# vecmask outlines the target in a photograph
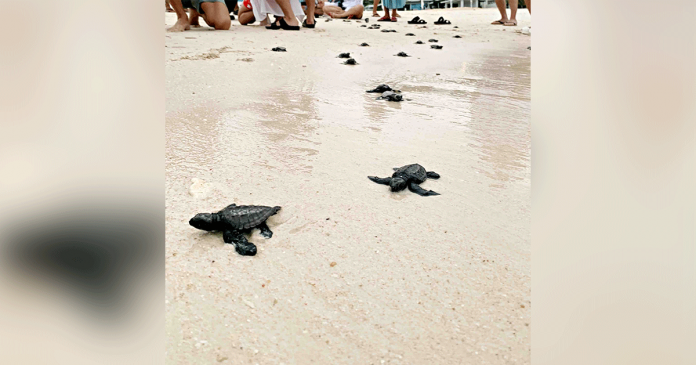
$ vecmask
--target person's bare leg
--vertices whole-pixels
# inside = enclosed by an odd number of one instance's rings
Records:
[[[307,7],[306,12],[306,23],[309,25],[315,24],[315,19],[316,1],[314,0],[306,0]]]
[[[252,10],[247,8],[243,6],[239,8],[238,13],[238,20],[241,25],[246,25],[255,22],[255,18]]]
[[[200,4],[201,10],[204,12],[203,17],[206,23],[217,30],[229,30],[231,25],[231,20],[229,15],[229,11],[224,3],[215,2],[215,3],[206,2]]]
[[[525,0],[525,3],[528,10],[531,16],[531,0]]]
[[[358,5],[340,13],[335,13],[331,15],[332,17],[337,18],[346,18],[352,16],[357,19],[361,19],[363,15],[364,8],[362,5]]]
[[[505,0],[495,0],[496,5],[501,15],[501,19],[492,23],[493,24],[502,24],[509,21],[508,16],[507,18],[506,5]]]
[[[383,6],[385,13],[384,18],[389,18],[389,9]]]
[[[176,13],[178,18],[177,22],[173,26],[168,29],[168,31],[173,32],[181,32],[190,29],[190,25],[188,16],[186,12],[183,7],[181,0],[170,0],[170,3]]]
[[[191,8],[190,10],[189,8],[189,22],[191,26],[192,27],[196,28],[200,27],[199,21],[199,17],[201,16],[195,9]]]
[[[325,5],[324,8],[324,13],[333,18],[340,16],[343,12],[344,11],[340,8],[336,6],[332,5]]]
[[[290,26],[299,26],[299,23],[292,10],[290,0],[275,0],[281,9],[284,15],[284,19],[286,23]],[[297,0],[292,0],[295,1]]]
[[[511,11],[509,20],[503,25],[509,26],[513,25],[517,25],[516,16],[517,11],[518,7],[518,1],[516,0],[509,0],[509,6]]]
[[[374,0],[373,7],[373,12],[372,16],[375,17],[379,17],[379,15],[377,11],[378,9],[379,3],[380,5],[380,0]]]
[[[392,18],[396,18],[397,16],[397,11],[396,9],[392,9]]]
[[[173,12],[175,11],[171,8],[169,0],[165,0],[165,8],[166,12]]]

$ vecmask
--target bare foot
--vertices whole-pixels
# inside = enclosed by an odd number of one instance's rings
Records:
[[[288,17],[284,17],[286,23],[290,26],[300,26],[300,25],[296,17],[295,16],[292,16]]]
[[[266,26],[270,24],[268,20],[268,16],[267,18],[263,20],[260,24],[260,26]]]
[[[310,25],[315,24],[316,20],[315,22],[314,14],[308,14],[306,18],[306,24]]]
[[[168,29],[167,31],[172,32],[182,32],[186,30],[190,30],[190,26],[189,21],[188,19],[184,17],[185,18],[179,18],[175,24],[175,25]]]

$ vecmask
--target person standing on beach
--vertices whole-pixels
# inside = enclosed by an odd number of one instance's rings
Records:
[[[379,17],[377,10],[380,3],[380,0],[374,0],[373,7],[373,12],[372,17]],[[395,13],[397,18],[401,17],[397,12],[396,14],[396,9],[394,9],[394,13]]]
[[[406,0],[382,0],[382,4],[385,11],[385,15],[377,21],[386,21],[397,22],[397,16],[396,9],[404,7]],[[391,18],[389,16],[389,9],[392,9],[392,13]]]
[[[197,25],[197,19],[200,15],[207,24],[217,30],[229,30],[231,25],[230,11],[228,10],[224,0],[169,0],[170,3],[177,15],[178,21],[167,31],[174,32],[181,32],[190,29],[191,25]],[[185,6],[192,9],[191,15],[193,20],[190,20],[185,10]]]
[[[510,0],[509,3],[511,11],[510,18],[507,17],[505,0],[496,0],[496,4],[498,9],[501,14],[501,19],[493,22],[490,24],[496,25],[513,26],[517,26],[516,14],[518,7],[518,0]],[[526,7],[531,14],[531,0],[524,0]]]

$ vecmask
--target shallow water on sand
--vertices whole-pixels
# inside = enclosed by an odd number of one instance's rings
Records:
[[[389,25],[401,33],[385,33],[359,28],[359,23],[319,22],[322,32],[280,35],[250,27],[235,27],[232,32],[189,32],[200,38],[197,44],[188,43],[182,34],[168,37],[166,133],[168,356],[175,363],[203,363],[214,358],[265,363],[368,363],[387,358],[396,363],[452,363],[465,360],[504,364],[503,358],[529,363],[530,240],[529,235],[531,126],[529,37],[492,30],[476,22],[495,13],[451,12],[460,30],[417,29],[417,37],[404,37],[406,24]],[[239,256],[218,235],[198,232],[186,224],[195,213],[220,209],[233,202],[240,204],[282,205],[282,211],[268,221],[275,236],[265,241],[256,232],[250,239],[258,244],[259,254],[252,258]],[[422,186],[443,195],[423,198],[407,191],[394,194],[365,178],[369,175],[389,176],[395,167],[415,162],[443,176],[438,180],[427,180]],[[402,91],[406,100],[400,103],[375,100],[378,94],[364,92],[384,82]],[[181,55],[201,53],[224,46],[231,47],[216,60],[177,60]],[[192,177],[209,183],[211,190],[199,197],[188,193]],[[347,67],[335,55],[348,51],[361,64]],[[412,43],[438,37],[443,51]],[[266,50],[279,44],[289,48],[284,55]],[[414,56],[406,59],[392,56],[402,50]],[[356,47],[366,39],[371,47]],[[241,56],[254,58],[253,62],[240,61]],[[463,39],[451,39],[458,32]]]

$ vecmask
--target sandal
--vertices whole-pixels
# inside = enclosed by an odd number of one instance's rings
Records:
[[[448,20],[446,20],[442,17],[441,17],[433,24],[440,25],[448,25],[452,23]]]
[[[280,25],[278,24],[277,23],[279,19],[280,18],[276,18],[274,22],[271,23],[271,25],[264,27],[268,30],[276,30],[281,29]],[[280,19],[282,19],[281,17]]]
[[[493,25],[504,25],[505,23],[505,22],[501,20],[497,20],[491,23]]]
[[[280,18],[280,28],[284,30],[300,31],[300,26],[291,26],[285,22],[284,18]]]
[[[391,19],[387,16],[383,16],[385,17],[382,17],[376,21],[391,21]]]
[[[373,17],[379,17],[381,16],[377,13],[373,13],[372,16]]]
[[[397,18],[396,17],[392,17],[391,20],[391,22],[397,22]]]
[[[426,24],[427,22],[417,16],[411,20],[406,23],[410,24]]]
[[[312,29],[315,28],[316,24],[316,20],[315,19],[315,23],[311,24],[307,24],[306,19],[303,22],[302,27],[308,28]]]
[[[507,21],[509,22],[504,22],[503,25],[506,26],[517,26],[517,22],[515,21]]]

